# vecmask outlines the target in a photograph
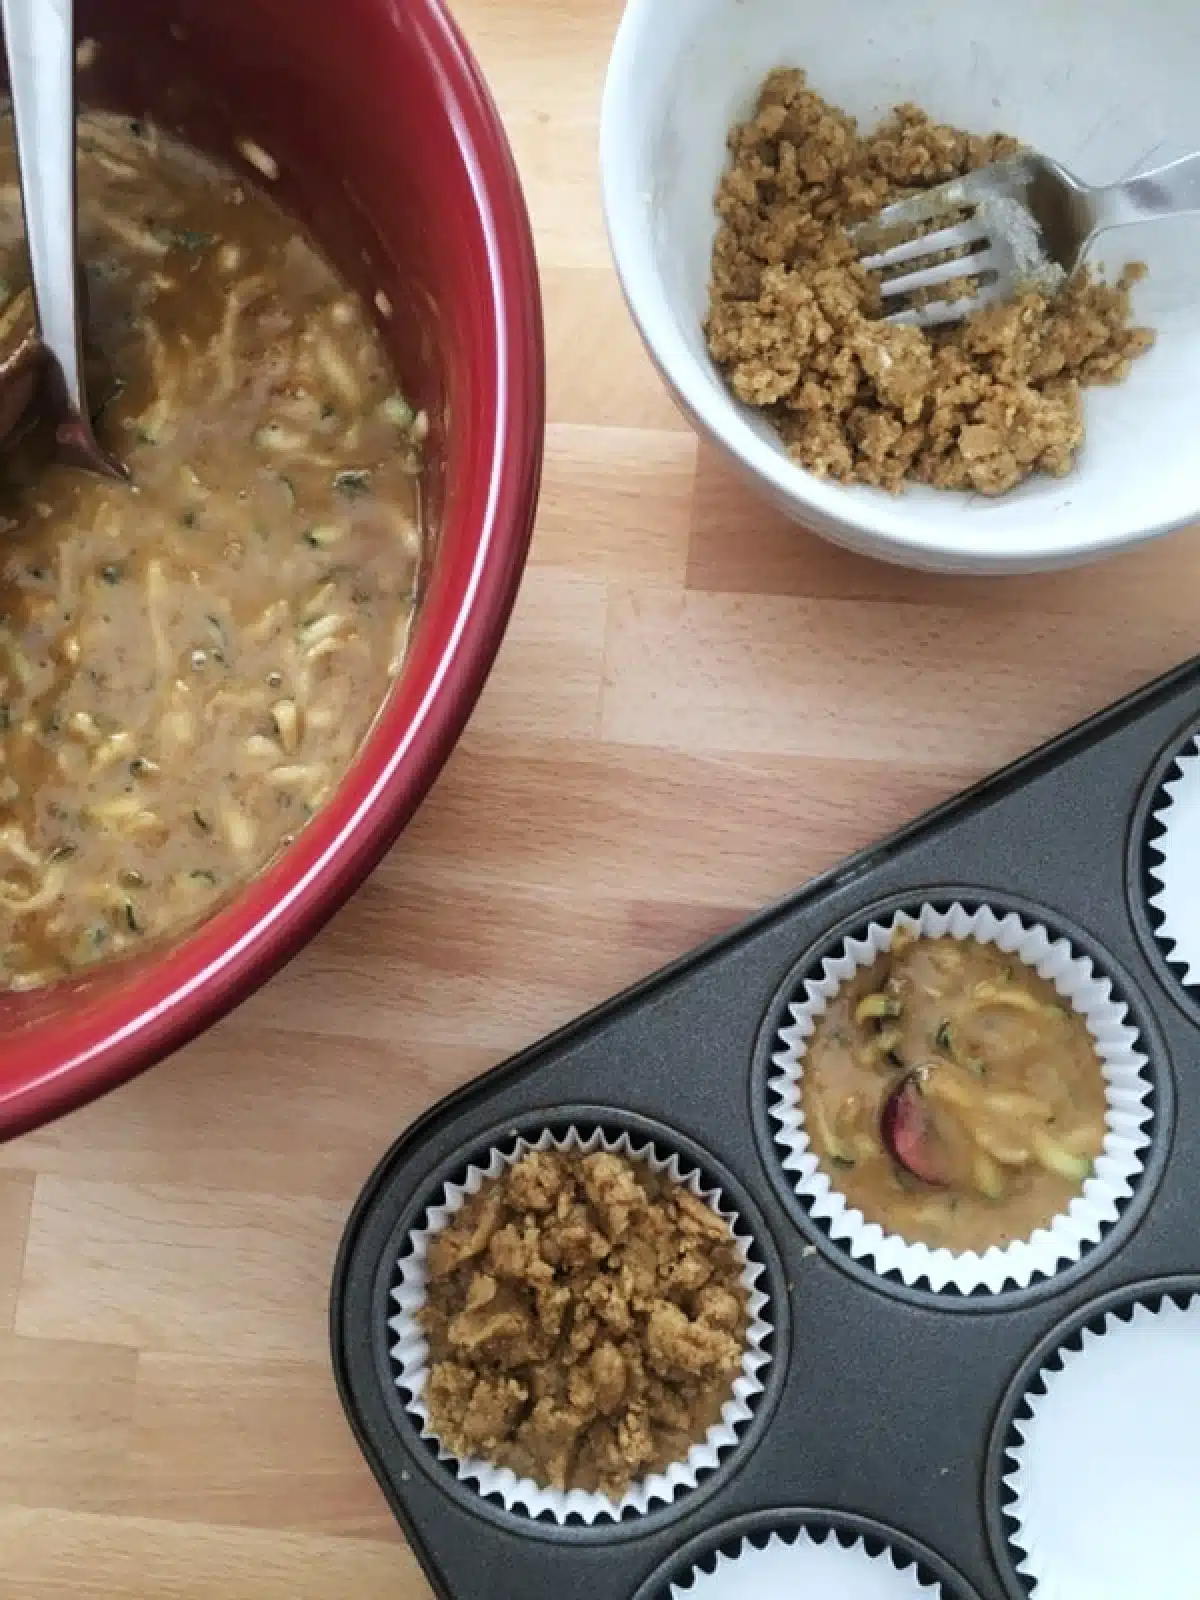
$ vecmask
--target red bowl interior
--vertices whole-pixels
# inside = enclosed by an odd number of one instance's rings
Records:
[[[164,1056],[239,1001],[290,957],[373,868],[417,807],[463,728],[498,647],[519,582],[536,507],[545,411],[540,299],[531,236],[517,175],[494,105],[462,40],[438,0],[132,0],[77,0],[78,31],[99,41],[98,61],[81,82],[81,98],[154,119],[230,160],[238,137],[251,137],[279,161],[279,198],[304,220],[345,275],[369,299],[382,288],[396,312],[383,326],[404,392],[432,418],[426,504],[435,544],[409,661],[369,739],[335,797],[282,858],[224,911],[184,941],[42,991],[0,997],[0,1138],[19,1132],[90,1099]]]

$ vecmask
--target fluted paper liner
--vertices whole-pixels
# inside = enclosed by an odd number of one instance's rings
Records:
[[[507,1509],[538,1517],[548,1514],[561,1523],[575,1517],[588,1524],[618,1519],[630,1511],[642,1513],[689,1490],[734,1447],[764,1386],[761,1374],[771,1358],[764,1345],[772,1330],[767,1320],[768,1298],[758,1284],[766,1269],[751,1257],[752,1240],[740,1230],[737,1214],[727,1206],[718,1187],[706,1187],[703,1178],[676,1154],[660,1157],[652,1140],[636,1143],[629,1134],[595,1131],[585,1138],[574,1126],[557,1135],[549,1131],[532,1140],[515,1136],[509,1145],[491,1150],[457,1182],[445,1184],[440,1198],[428,1208],[423,1226],[411,1234],[398,1265],[398,1281],[391,1294],[398,1311],[388,1321],[394,1337],[390,1352],[396,1371],[396,1384],[406,1397],[406,1409],[418,1423],[422,1436],[435,1442],[439,1459],[452,1465],[458,1477],[474,1486],[482,1496],[498,1496]],[[590,1154],[598,1150],[627,1157],[671,1178],[707,1204],[730,1225],[744,1268],[740,1281],[747,1292],[749,1320],[741,1371],[734,1380],[720,1419],[682,1460],[631,1485],[619,1502],[601,1493],[581,1490],[557,1491],[479,1458],[454,1456],[436,1437],[424,1399],[430,1349],[417,1317],[426,1293],[426,1264],[431,1241],[487,1180],[496,1178],[530,1152],[551,1149],[566,1153]]]
[[[1010,1287],[1022,1288],[1080,1258],[1087,1247],[1097,1243],[1131,1196],[1148,1147],[1151,1085],[1136,1031],[1127,1021],[1128,1007],[1114,995],[1112,981],[1096,971],[1092,958],[1075,953],[1067,939],[1053,936],[1045,927],[986,907],[970,910],[957,903],[944,910],[928,904],[871,923],[861,935],[847,939],[803,985],[803,996],[790,1004],[790,1024],[781,1030],[769,1085],[770,1110],[784,1169],[812,1216],[841,1248],[879,1273],[896,1274],[910,1287],[924,1280],[936,1291],[1000,1291]],[[1093,1172],[1067,1210],[1028,1238],[986,1251],[957,1253],[890,1233],[848,1203],[818,1162],[807,1133],[800,1093],[806,1047],[818,1021],[841,986],[887,951],[901,927],[925,938],[973,939],[1012,954],[1054,985],[1061,997],[1084,1017],[1102,1065],[1107,1092],[1107,1133]]]
[[[1184,745],[1177,760],[1178,774],[1165,783],[1150,820],[1162,833],[1147,842],[1147,851],[1160,860],[1148,863],[1148,875],[1159,887],[1149,895],[1149,905],[1160,920],[1155,935],[1169,960],[1182,966],[1184,984],[1200,984],[1200,741],[1193,737]]]
[[[1017,1524],[1008,1539],[1017,1566],[1037,1600],[1187,1600],[1200,1594],[1200,1541],[1196,1534],[1197,1486],[1200,1481],[1200,1298],[1183,1307],[1166,1298],[1157,1312],[1140,1302],[1126,1321],[1119,1312],[1106,1316],[1101,1332],[1084,1329],[1081,1348],[1062,1347],[1032,1385],[1012,1429],[1020,1442],[1009,1445],[1005,1514]]]
[[[670,1588],[671,1600],[774,1600],[787,1595],[807,1600],[937,1600],[946,1593],[938,1582],[922,1583],[915,1566],[899,1567],[888,1548],[873,1557],[859,1538],[847,1547],[832,1534],[819,1541],[803,1528],[794,1538],[773,1533],[762,1547],[745,1540],[733,1555],[717,1554],[714,1571],[695,1570],[688,1578]]]

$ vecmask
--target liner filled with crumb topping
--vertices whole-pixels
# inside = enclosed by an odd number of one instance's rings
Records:
[[[777,1038],[767,1089],[775,1142],[788,1182],[822,1230],[853,1259],[909,1285],[965,1294],[1023,1289],[1079,1260],[1115,1224],[1134,1193],[1150,1144],[1152,1083],[1138,1033],[1110,979],[1063,937],[1014,913],[954,904],[943,909],[928,903],[878,919],[834,948],[798,985]],[[970,1033],[961,1008],[941,1021],[942,1000],[927,1003],[928,1037],[911,1039],[890,984],[860,998],[856,984],[918,944],[968,945],[1012,979],[973,984],[973,1005],[982,1012],[1055,1011],[1051,1034],[1084,1034],[1098,1074],[1095,1150],[1073,1144],[1075,1124],[1089,1121],[1070,1091],[1047,1109],[1041,1105],[1041,1091],[1062,1087],[1035,1045],[1033,1078],[1012,1088],[972,1054],[988,1031]],[[862,1118],[842,1124],[838,1113],[806,1090],[817,1087],[816,1044],[838,1020],[845,997],[855,1000],[849,1015],[870,1030],[879,1081],[872,1125],[883,1151],[858,1149]],[[950,1123],[973,1136],[956,1151],[945,1137],[930,1139],[921,1127],[945,1100],[950,1103]],[[1055,1205],[1037,1216],[1030,1203],[1028,1174],[1038,1172]],[[876,1181],[859,1182],[859,1166],[872,1167]],[[879,1181],[889,1160],[895,1181]],[[862,1091],[865,1067],[851,1087]]]
[[[459,1479],[518,1514],[591,1524],[647,1511],[692,1489],[736,1444],[763,1389],[771,1330],[763,1267],[722,1193],[680,1158],[616,1130],[582,1133],[573,1127],[486,1151],[438,1193],[404,1246],[393,1283],[390,1352],[397,1386],[420,1432]]]

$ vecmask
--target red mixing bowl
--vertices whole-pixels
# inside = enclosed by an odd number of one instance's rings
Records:
[[[539,287],[527,212],[502,126],[476,65],[439,0],[77,0],[79,36],[99,41],[97,60],[80,81],[82,98],[174,127],[195,144],[234,162],[238,139],[252,139],[280,164],[279,195],[368,301],[381,289],[395,312],[382,326],[403,390],[431,419],[426,505],[434,546],[409,660],[366,744],[335,796],[283,857],[225,910],[184,940],[41,991],[0,996],[0,1139],[90,1100],[162,1058],[236,1004],[294,955],[378,863],[423,798],[466,723],[503,635],[526,556],[539,485],[544,415],[544,368]]]

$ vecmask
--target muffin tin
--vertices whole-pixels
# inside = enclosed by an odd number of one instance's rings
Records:
[[[580,1600],[663,1600],[695,1591],[699,1600],[769,1599],[780,1570],[815,1599],[940,1594],[948,1600],[1075,1600],[1068,1562],[1049,1578],[1019,1540],[1035,1522],[1039,1406],[1060,1371],[1086,1366],[1106,1332],[1131,1319],[1152,1319],[1178,1347],[1177,1312],[1200,1331],[1200,996],[1185,979],[1200,957],[1170,913],[1189,862],[1189,807],[1200,813],[1200,660],[1189,663],[447,1098],[402,1135],[372,1177],[349,1222],[337,1264],[332,1301],[332,1350],[344,1406],[364,1453],[439,1594],[458,1600],[516,1600],[561,1589]],[[1145,1062],[1148,1137],[1126,1196],[1075,1254],[1022,1283],[979,1284],[970,1291],[854,1254],[792,1182],[769,1087],[792,1005],[832,949],[897,912],[957,906],[1043,928],[1108,980]],[[612,1514],[540,1512],[477,1486],[423,1432],[392,1348],[402,1263],[449,1193],[498,1152],[572,1130],[673,1156],[739,1220],[765,1293],[766,1360],[748,1412],[698,1472]],[[1193,1548],[1158,1553],[1183,1594],[1200,1590],[1200,1557]],[[1200,1436],[1187,1471],[1200,1468]]]

